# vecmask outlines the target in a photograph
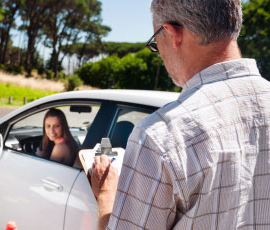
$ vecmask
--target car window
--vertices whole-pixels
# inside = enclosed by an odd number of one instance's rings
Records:
[[[58,109],[61,109],[64,113],[66,117],[71,133],[77,142],[79,146],[81,146],[86,136],[87,132],[91,126],[94,119],[95,118],[100,107],[99,105],[93,105],[89,108],[91,108],[91,112],[87,111],[83,112],[80,112],[84,106],[72,106],[71,110],[70,106],[58,107]]]
[[[139,110],[135,108],[131,108],[119,107],[117,111],[116,117],[114,123],[109,132],[109,137],[111,141],[112,146],[115,147],[119,147],[126,148],[126,144],[129,136],[135,125],[141,120],[148,116],[153,111],[143,110]]]
[[[24,118],[13,124],[7,136],[5,143],[5,147],[18,151],[25,154],[36,155],[37,148],[41,147],[42,143],[43,129],[43,120],[45,115],[48,110],[41,111]],[[76,105],[72,105],[58,107],[54,107],[62,111],[66,117],[68,123],[69,129],[74,139],[77,143],[80,148],[85,138],[87,133],[93,122],[97,113],[98,113],[100,106],[99,104],[88,106]]]

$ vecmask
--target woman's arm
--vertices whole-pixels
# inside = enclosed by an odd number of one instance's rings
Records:
[[[52,152],[50,159],[53,161],[60,162],[62,162],[65,158],[69,157],[70,153],[70,150],[68,146],[64,143],[59,143],[61,144],[56,144],[53,149]]]

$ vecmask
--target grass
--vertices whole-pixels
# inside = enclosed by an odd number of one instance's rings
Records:
[[[58,93],[58,91],[50,91],[35,89],[27,88],[25,87],[15,86],[9,83],[4,84],[0,83],[0,106],[22,106],[24,103],[24,98],[25,96],[27,98],[27,102],[30,102],[39,98],[53,94]],[[9,104],[9,97],[12,96],[12,102],[13,103]]]
[[[5,84],[9,83],[9,84],[26,88],[37,89],[45,91],[56,91],[60,92],[65,90],[63,82],[58,81],[54,81],[46,79],[39,77],[26,77],[22,75],[14,75],[4,72],[0,71],[0,83]]]

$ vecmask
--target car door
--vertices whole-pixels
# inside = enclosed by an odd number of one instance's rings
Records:
[[[1,206],[0,222],[2,227],[10,220],[14,220],[17,224],[19,229],[23,229],[58,230],[63,228],[66,203],[73,184],[80,171],[77,169],[32,156],[18,153],[16,151],[4,149],[0,162],[0,208]]]
[[[72,167],[38,157],[34,153],[34,149],[39,145],[38,143],[42,135],[42,119],[46,111],[41,111],[22,118],[16,118],[17,122],[11,119],[11,124],[7,131],[5,136],[3,152],[0,156],[0,230],[9,220],[13,220],[17,223],[18,229],[37,230],[35,229],[44,230],[54,230],[65,229],[65,224],[67,201],[71,199],[71,206],[76,208],[82,204],[80,190],[78,197],[70,194],[76,179],[83,181],[85,187],[77,189],[83,189],[87,200],[85,206],[89,207],[94,216],[97,209],[94,197],[85,176],[80,168]],[[68,109],[67,105],[63,106],[61,108],[65,112],[69,121],[72,134],[78,142],[82,142],[98,110],[97,104],[92,117],[87,114],[83,115],[81,110],[79,111],[82,117],[74,116],[70,116],[72,109]],[[85,127],[77,127],[80,122]],[[69,219],[74,217],[69,215]]]

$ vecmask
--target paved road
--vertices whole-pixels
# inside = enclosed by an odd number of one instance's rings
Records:
[[[12,111],[16,109],[16,107],[0,107],[0,118]]]

